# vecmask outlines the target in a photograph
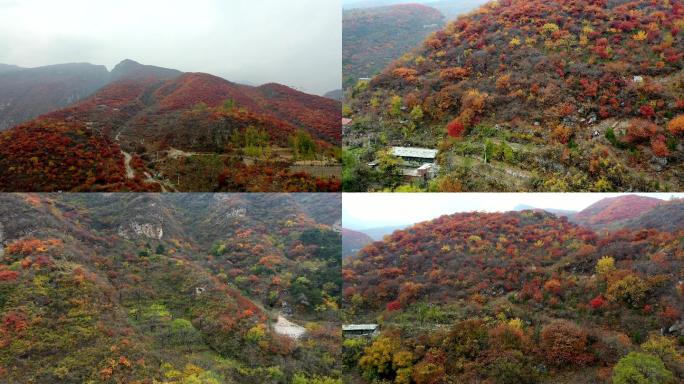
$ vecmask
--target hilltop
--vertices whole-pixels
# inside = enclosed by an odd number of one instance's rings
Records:
[[[395,189],[405,183],[395,159],[384,155],[388,146],[436,148],[440,151],[436,161],[440,168],[434,180],[413,182],[413,188],[435,191],[591,191],[676,190],[682,186],[678,174],[684,155],[681,138],[684,109],[682,17],[684,6],[681,1],[631,1],[508,0],[492,2],[467,15],[458,18],[424,40],[421,46],[406,53],[369,81],[359,81],[350,92],[344,114],[353,120],[345,134],[347,190]],[[365,165],[375,159],[381,163],[371,170]]]
[[[659,383],[675,383],[684,379],[684,306],[682,228],[681,220],[667,229],[653,229],[649,222],[633,221],[631,228],[598,233],[541,210],[503,213],[461,213],[445,216],[398,231],[366,247],[343,263],[344,287],[343,322],[360,324],[379,322],[382,330],[376,338],[347,338],[343,350],[347,382],[369,383],[384,379],[393,382],[438,383],[454,382],[467,383],[603,383],[630,382],[645,374]]]
[[[0,379],[4,382],[169,382],[236,383],[249,381],[271,383],[319,379],[333,380],[339,372],[335,357],[339,342],[337,312],[341,283],[339,233],[308,214],[302,207],[309,207],[307,200],[295,195],[219,194],[6,194],[0,197],[0,344]],[[282,317],[306,326],[300,340],[279,333],[275,320]],[[324,193],[315,203],[339,213],[339,196]]]
[[[643,214],[652,210],[659,205],[666,202],[656,198],[634,195],[626,195],[613,198],[606,198],[599,201],[579,212],[573,217],[574,221],[586,226],[599,228],[603,226],[619,227],[623,221],[637,218]]]

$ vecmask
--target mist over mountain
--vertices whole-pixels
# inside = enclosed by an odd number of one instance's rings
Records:
[[[336,90],[330,91],[324,94],[323,96],[341,102],[343,98],[343,91],[342,89],[338,89]]]
[[[321,95],[328,90],[340,87],[341,46],[340,5],[339,1],[303,0],[291,1],[273,0],[230,0],[202,0],[191,3],[181,0],[151,0],[143,3],[133,0],[110,2],[79,0],[65,0],[57,4],[50,0],[3,1],[0,6],[4,21],[0,27],[0,63],[15,64],[24,67],[36,67],[54,63],[87,62],[106,65],[110,69],[126,57],[145,63],[156,64],[186,72],[212,73],[240,83],[262,84],[276,82],[310,93]]]
[[[369,78],[379,73],[382,69],[408,51],[416,47],[425,37],[442,27],[444,20],[444,16],[434,8],[418,4],[400,4],[387,6],[346,10],[343,13],[342,27],[343,31],[343,85],[345,89],[355,85],[360,78]]]
[[[0,68],[0,131],[7,129],[43,114],[77,102],[88,96],[106,84],[110,81],[110,74],[105,67],[82,63],[83,64],[64,64],[35,68],[26,68],[12,67],[4,69]]]
[[[0,163],[7,171],[0,176],[0,189],[7,191],[106,190],[112,191],[129,190],[157,191],[164,190],[208,191],[221,190],[287,191],[298,190],[311,191],[340,189],[336,180],[339,171],[334,148],[339,146],[341,107],[339,101],[303,93],[279,84],[271,83],[256,87],[237,84],[209,74],[190,73],[124,60],[109,73],[102,67],[79,65],[98,69],[104,85],[93,93],[64,98],[60,88],[53,93],[40,92],[49,80],[36,79],[37,91],[28,95],[22,106],[40,105],[47,100],[71,105],[56,111],[49,107],[42,116],[0,133]],[[0,78],[19,78],[23,70],[0,74]],[[81,81],[79,69],[75,69],[75,81],[68,77],[64,83]],[[65,71],[57,71],[53,76],[61,79]],[[31,111],[36,115],[41,108],[33,107]],[[23,91],[26,87],[19,83],[16,88]],[[211,162],[195,161],[199,156]]]
[[[110,82],[126,79],[132,80],[137,79],[143,79],[149,77],[153,77],[159,79],[170,79],[179,76],[183,73],[177,70],[160,67],[149,65],[144,65],[129,59],[125,59],[115,66],[110,73]]]

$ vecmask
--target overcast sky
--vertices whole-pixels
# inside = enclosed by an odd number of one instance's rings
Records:
[[[491,212],[513,210],[517,205],[523,204],[538,208],[550,208],[579,211],[604,198],[621,196],[617,193],[351,193],[343,195],[343,227],[353,229],[363,229],[404,225],[415,223],[436,218],[442,215],[470,211],[482,211]],[[640,195],[649,196],[666,200],[673,196],[680,198],[684,198],[684,193],[637,193]]]
[[[453,4],[466,7],[467,8],[474,8],[491,0],[342,0],[342,5],[345,9],[360,8],[391,5],[397,4],[414,3],[426,4],[432,6],[438,3],[449,4],[449,5]]]
[[[110,69],[124,59],[191,72],[207,72],[234,81],[257,85],[269,82],[277,82],[311,93],[321,94],[341,87],[341,0],[45,0],[0,0],[0,63],[30,67],[69,62],[86,62],[105,65]]]

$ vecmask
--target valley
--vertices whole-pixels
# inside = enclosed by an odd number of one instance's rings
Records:
[[[340,125],[340,103],[334,100],[306,94],[278,84],[268,84],[258,87],[236,84],[208,74],[181,72],[125,60],[111,71],[112,81],[88,97],[68,107],[54,111],[0,133],[0,190],[8,192],[19,191],[207,191],[258,192],[281,191],[339,191],[341,166],[339,161]]]
[[[153,383],[288,383],[339,384],[340,235],[330,221],[341,208],[338,194],[97,194],[4,194],[0,196],[0,371],[0,381],[11,383]]]

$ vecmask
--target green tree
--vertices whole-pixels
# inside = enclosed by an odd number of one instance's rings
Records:
[[[171,322],[170,332],[171,342],[176,345],[188,346],[188,347],[197,342],[199,336],[198,332],[194,327],[190,321],[186,319],[179,318],[175,319]]]
[[[665,366],[661,359],[651,354],[636,352],[632,352],[620,359],[613,369],[612,384],[667,384],[674,383],[674,376]]]
[[[316,149],[316,145],[310,134],[302,130],[297,130],[293,136],[290,139],[291,146],[296,159],[311,159],[315,157]]]
[[[265,152],[263,150],[269,143],[270,138],[269,133],[262,129],[258,129],[250,125],[244,132],[244,150],[246,155],[255,157],[260,156]]]
[[[364,350],[367,346],[368,342],[365,338],[348,338],[343,341],[342,348],[342,362],[345,366],[349,368],[353,368],[357,366],[359,360],[362,355]]]
[[[396,95],[390,99],[390,109],[389,111],[391,116],[395,117],[399,117],[401,114],[402,103],[402,99],[400,96]]]
[[[416,123],[412,121],[409,121],[402,125],[402,135],[403,135],[405,139],[410,139],[413,135],[415,131],[416,127]]]
[[[421,121],[424,117],[424,113],[420,105],[417,105],[412,108],[410,115],[413,121],[417,123]]]
[[[387,150],[378,152],[378,164],[377,168],[380,174],[380,180],[383,186],[393,189],[400,185],[402,180],[401,159],[393,155],[389,150]]]
[[[222,105],[222,108],[226,111],[232,111],[236,106],[236,104],[234,100],[232,99],[226,99]]]

